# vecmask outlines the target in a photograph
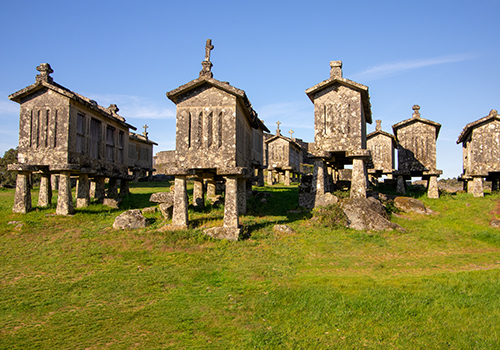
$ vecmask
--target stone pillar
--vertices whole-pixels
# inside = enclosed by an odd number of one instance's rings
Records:
[[[81,208],[88,207],[90,203],[90,185],[89,181],[88,174],[80,174],[78,180],[76,192],[76,206],[77,208]]]
[[[132,169],[133,181],[134,182],[140,182],[138,181],[139,177],[139,171],[135,169],[133,171]]]
[[[285,170],[285,176],[283,178],[283,182],[285,185],[286,186],[290,186],[290,170]]]
[[[279,180],[278,181],[280,184],[284,184],[286,180],[285,181],[285,176],[282,170],[280,173],[279,171],[278,178]]]
[[[268,169],[267,178],[267,182],[268,186],[272,186],[273,184],[273,175],[272,170]]]
[[[51,177],[52,190],[58,190],[59,179],[59,175],[57,174],[52,174]]]
[[[208,198],[212,198],[216,196],[216,181],[212,179],[208,179],[207,182],[207,196]]]
[[[46,173],[42,173],[40,181],[40,185],[38,201],[38,206],[41,207],[50,207],[52,200],[52,191],[51,178],[51,174]]]
[[[23,172],[19,171],[17,174],[16,185],[15,199],[13,209],[13,213],[20,213],[25,214],[31,210],[32,208],[31,193],[31,189],[29,181],[30,176],[31,172]]]
[[[239,181],[237,177],[232,176],[225,177],[226,182],[225,191],[225,197],[224,220],[224,227],[231,228],[239,228],[239,216],[238,209],[239,205],[238,194],[238,185]]]
[[[467,184],[465,185],[466,187],[467,193],[472,194],[473,194],[473,188],[474,188],[473,184],[473,180],[467,180],[463,183]]]
[[[316,195],[323,195],[325,192],[325,164],[323,160],[319,158],[316,158],[314,162],[314,166],[312,184],[312,192],[315,192]]]
[[[290,170],[285,170],[284,183],[286,186],[290,186]]]
[[[498,189],[498,179],[493,179],[491,182],[491,188],[492,192],[495,191],[499,190]]]
[[[264,172],[262,168],[258,168],[257,173],[257,186],[260,187],[264,187]]]
[[[121,179],[120,186],[120,195],[121,197],[125,197],[129,195],[130,194],[129,181],[130,180]]]
[[[193,206],[200,208],[204,208],[204,196],[203,183],[203,179],[198,177],[194,178],[193,197]]]
[[[400,175],[398,175],[397,179],[397,183],[396,192],[402,194],[406,194],[406,186],[404,176]]]
[[[188,225],[188,201],[186,183],[186,176],[175,176],[174,185],[174,203],[172,219],[172,226],[174,226],[185,229]]]
[[[247,196],[246,179],[242,178],[238,178],[237,180],[237,184],[238,208],[238,214],[245,214],[246,212]]]
[[[89,195],[91,198],[95,198],[96,184],[95,180],[89,180],[90,184],[89,189]]]
[[[438,185],[437,176],[430,176],[429,180],[428,181],[428,198],[439,198],[439,192]]]
[[[109,178],[108,186],[107,197],[112,198],[118,197],[118,190],[117,179],[115,178]]]
[[[104,198],[105,198],[105,177],[99,176],[95,178],[95,185],[94,198],[98,199],[99,202],[102,203]]]
[[[363,159],[359,158],[353,158],[353,162],[351,182],[350,198],[366,198],[367,179],[366,168]]]
[[[65,171],[60,174],[59,179],[59,184],[58,197],[57,202],[56,215],[69,215],[74,213],[74,209],[72,200],[71,185],[71,181],[70,172]]]
[[[484,197],[484,193],[482,177],[477,177],[476,175],[473,179],[472,184],[472,192],[475,198],[476,197]]]

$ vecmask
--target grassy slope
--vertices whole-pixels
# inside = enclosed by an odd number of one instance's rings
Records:
[[[489,220],[499,216],[500,194],[488,195],[484,198],[474,198],[466,194],[443,197],[439,200],[420,198],[438,214],[430,216],[408,215],[392,219],[407,229],[405,234],[395,232],[367,233],[344,229],[332,230],[315,226],[309,220],[309,213],[287,214],[297,203],[297,187],[258,188],[273,193],[265,205],[254,199],[249,202],[249,213],[240,219],[246,228],[247,239],[237,242],[217,241],[204,236],[199,228],[181,232],[157,232],[163,223],[160,213],[148,215],[151,225],[145,230],[117,231],[111,229],[114,218],[124,210],[112,210],[95,204],[71,217],[54,217],[55,208],[32,211],[28,215],[12,214],[13,190],[0,190],[0,349],[129,349],[192,349],[248,348],[285,349],[366,348],[371,349],[500,349],[500,232],[488,226]],[[168,190],[168,184],[140,184],[131,189],[132,195],[124,201],[123,209],[150,206],[149,193]],[[223,208],[201,212],[189,211],[196,228],[222,224]],[[289,235],[272,233],[274,223],[288,223],[297,233]],[[24,221],[24,228],[18,229],[6,223],[13,220]]]

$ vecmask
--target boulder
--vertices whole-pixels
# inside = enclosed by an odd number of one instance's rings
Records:
[[[103,199],[103,205],[116,209],[119,209],[119,207],[122,201],[122,198],[107,198],[107,197]]]
[[[347,222],[346,227],[358,230],[371,230],[375,231],[392,230],[397,230],[401,232],[405,231],[402,227],[395,223],[390,222],[387,214],[383,206],[379,201],[372,197],[367,198],[356,198],[347,200],[342,203],[342,208],[347,217]]]
[[[150,198],[149,201],[155,203],[164,203],[173,204],[173,193],[169,192],[159,192],[157,193],[153,193]]]
[[[280,233],[291,234],[296,232],[290,227],[290,226],[282,224],[278,224],[273,226],[273,231],[276,233]]]
[[[321,195],[316,195],[315,202],[315,207],[323,206],[327,206],[331,204],[335,204],[339,201],[338,197],[337,197],[331,193],[328,192]]]
[[[157,207],[146,207],[148,208],[143,208],[142,211],[143,214],[153,214],[157,212]]]
[[[212,207],[216,208],[224,204],[224,197],[221,195],[217,195],[213,197],[210,197],[209,199],[211,202]]]
[[[429,214],[429,213],[422,201],[413,198],[407,197],[396,197],[394,200],[394,205],[400,210],[404,212],[414,212],[420,214]]]
[[[168,203],[160,203],[159,205],[159,209],[162,214],[164,218],[168,220],[172,218],[173,212],[173,202],[172,204]]]
[[[113,229],[135,229],[142,228],[146,227],[147,223],[146,218],[144,217],[139,209],[132,209],[134,210],[129,210],[119,215],[115,220],[113,224]]]

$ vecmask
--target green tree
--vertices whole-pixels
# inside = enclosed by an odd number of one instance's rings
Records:
[[[16,182],[16,173],[7,170],[9,164],[17,163],[18,148],[13,149],[10,149],[5,152],[3,158],[0,158],[0,184],[10,186],[15,186]]]

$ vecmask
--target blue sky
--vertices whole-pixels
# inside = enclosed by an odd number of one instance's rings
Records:
[[[443,178],[456,177],[462,173],[461,146],[455,143],[465,124],[487,115],[491,109],[500,109],[500,38],[498,24],[500,1],[440,1],[235,1],[103,1],[63,1],[4,1],[0,3],[0,39],[2,76],[0,80],[0,156],[9,148],[17,146],[19,105],[9,100],[8,95],[35,82],[36,65],[46,61],[52,65],[54,80],[65,87],[91,98],[106,107],[111,103],[117,104],[123,117],[142,132],[142,125],[149,124],[149,137],[160,145],[154,151],[175,149],[175,106],[164,94],[197,77],[201,67],[206,39],[211,38],[215,47],[211,55],[213,77],[246,91],[254,109],[273,132],[279,119],[283,135],[293,128],[295,137],[314,142],[313,106],[304,91],[329,77],[329,61],[342,59],[344,77],[368,86],[371,98],[373,119],[381,119],[383,130],[392,132],[391,125],[411,117],[413,104],[421,105],[421,116],[442,124],[437,146],[438,168],[444,171]],[[376,127],[374,123],[368,126],[369,133]]]

